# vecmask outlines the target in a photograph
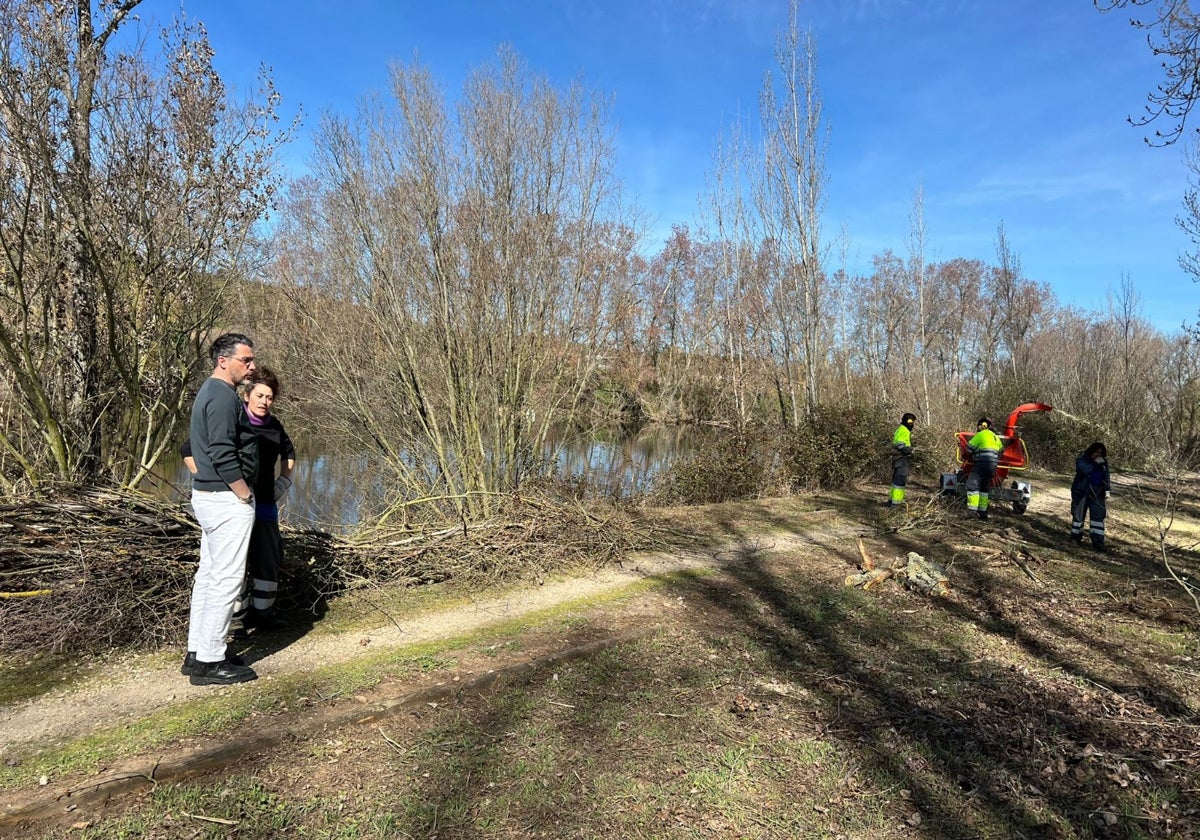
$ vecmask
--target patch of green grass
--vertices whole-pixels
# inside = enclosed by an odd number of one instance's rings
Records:
[[[238,774],[217,785],[183,784],[156,788],[147,806],[98,826],[52,832],[51,837],[67,836],[84,840],[110,840],[114,838],[173,837],[222,838],[233,836],[263,840],[294,835],[300,826],[312,830],[303,834],[333,840],[360,840],[364,837],[387,837],[395,819],[384,802],[377,808],[361,809],[361,802],[347,813],[348,796],[335,794],[295,800],[289,798],[250,775]]]
[[[324,616],[313,625],[312,632],[320,636],[365,630],[394,622],[401,623],[425,613],[449,610],[472,603],[481,597],[479,590],[471,590],[452,581],[428,586],[384,586],[362,590],[353,590],[331,601]],[[486,597],[496,597],[517,586],[505,587],[484,593]]]
[[[330,602],[328,612],[312,628],[313,633],[321,636],[361,631],[389,624],[411,621],[423,614],[446,611],[477,604],[481,601],[501,598],[525,591],[529,585],[527,581],[512,581],[483,589],[451,581],[429,586],[386,586],[348,593]],[[620,600],[670,581],[671,575],[658,578],[648,578],[631,584],[618,591],[572,601],[548,611],[568,623],[580,621],[579,610]],[[568,568],[559,570],[547,579],[547,583],[563,581],[582,570]]]
[[[492,657],[499,657],[501,654],[514,652],[520,648],[520,642],[512,639],[503,642],[484,646],[481,650],[482,654]]]
[[[21,661],[6,661],[0,665],[0,704],[10,704],[22,702],[39,696],[57,688],[68,686],[79,678],[82,670],[77,656],[41,654]]]
[[[444,649],[455,642],[438,645],[429,643],[398,651],[383,651],[348,662],[329,666],[313,671],[283,675],[166,708],[131,724],[114,727],[60,746],[11,755],[10,762],[0,767],[0,790],[26,784],[44,774],[54,779],[66,775],[92,772],[115,759],[138,754],[188,737],[217,735],[230,731],[252,715],[299,709],[315,701],[349,697],[395,674],[424,672],[454,665],[454,659],[444,655]],[[467,645],[466,639],[457,641],[459,647]]]
[[[1145,624],[1114,623],[1109,626],[1113,632],[1133,643],[1152,645],[1157,651],[1157,655],[1166,658],[1185,656],[1193,652],[1195,643],[1193,634],[1163,631]]]

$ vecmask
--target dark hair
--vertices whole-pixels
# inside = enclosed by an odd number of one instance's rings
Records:
[[[990,420],[986,417],[981,417],[978,421],[977,426],[982,426],[985,424],[990,428],[992,424]]]
[[[1101,455],[1101,457],[1107,458],[1106,445],[1098,441],[1091,444],[1085,451],[1084,455],[1088,458],[1094,457],[1097,453]]]
[[[910,420],[915,423],[916,419],[917,419],[915,415],[911,413],[905,413],[902,417],[901,424],[906,425]]]
[[[244,345],[252,349],[254,345],[252,340],[244,334],[236,333],[226,333],[217,337],[210,346],[210,354],[212,362],[215,368],[219,358],[224,357],[228,358],[232,357],[238,345]]]
[[[278,377],[271,368],[263,366],[258,368],[250,374],[244,383],[247,395],[257,384],[264,384],[272,390],[274,399],[280,398],[280,387]]]

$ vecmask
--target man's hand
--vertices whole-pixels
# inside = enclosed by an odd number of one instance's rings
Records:
[[[287,494],[292,485],[292,481],[289,477],[281,475],[276,480],[274,486],[274,499],[276,503],[280,502]]]

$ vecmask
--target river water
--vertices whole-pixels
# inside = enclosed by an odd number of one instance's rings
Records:
[[[654,425],[634,431],[610,430],[595,436],[567,440],[559,444],[556,462],[560,475],[582,478],[602,493],[623,496],[636,495],[651,491],[656,477],[675,460],[693,450],[703,431],[688,427],[668,427]],[[343,531],[353,527],[368,515],[383,491],[366,455],[323,451],[302,437],[295,440],[297,459],[292,488],[280,512],[282,522],[289,525]],[[190,476],[180,459],[159,465],[158,476],[143,489],[161,498],[184,499],[190,495]]]

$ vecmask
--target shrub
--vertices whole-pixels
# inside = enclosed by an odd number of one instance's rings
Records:
[[[808,488],[844,489],[863,479],[878,475],[882,468],[882,462],[890,456],[887,446],[894,427],[880,408],[852,405],[841,406],[820,406],[799,427],[784,437],[781,447],[781,472],[790,489]]]
[[[1073,470],[1076,455],[1097,438],[1097,430],[1087,424],[1066,418],[1061,413],[1047,413],[1028,414],[1022,417],[1019,431],[1025,443],[1032,465],[1044,469],[1057,472],[1069,472]]]
[[[761,494],[766,485],[770,460],[764,436],[748,429],[735,432],[706,436],[688,457],[676,462],[661,475],[656,483],[654,497],[659,503],[703,504],[752,498]]]

